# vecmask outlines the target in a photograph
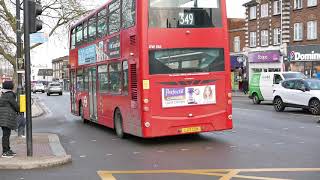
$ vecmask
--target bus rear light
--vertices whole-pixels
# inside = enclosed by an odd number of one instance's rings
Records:
[[[147,99],[144,99],[144,103],[147,104],[149,103],[149,99],[145,98]]]
[[[228,101],[228,105],[231,105],[232,104],[232,100],[229,99]]]
[[[232,98],[232,93],[228,93],[228,98]]]
[[[145,127],[149,128],[151,126],[150,122],[145,122]]]
[[[232,115],[229,115],[228,118],[230,120],[232,120]]]
[[[144,106],[143,110],[145,111],[143,112],[149,112],[150,108],[148,106]]]

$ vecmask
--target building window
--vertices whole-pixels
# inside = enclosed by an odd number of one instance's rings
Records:
[[[295,23],[294,26],[294,41],[301,41],[303,38],[303,24],[301,23]]]
[[[294,0],[294,9],[302,9],[303,6],[302,1],[303,0]]]
[[[317,0],[308,0],[307,3],[308,8],[309,7],[316,6],[317,4]]]
[[[273,14],[276,15],[281,14],[281,1],[279,0],[278,1],[274,1],[273,4]]]
[[[256,47],[256,32],[250,32],[250,47]]]
[[[279,45],[281,42],[281,32],[280,28],[275,28],[274,31],[273,35],[273,39],[274,45]]]
[[[234,43],[233,41],[234,48],[234,52],[240,52],[240,36],[236,36],[235,38],[234,36]]]
[[[268,17],[268,3],[264,3],[266,4],[262,4],[261,7],[261,18]]]
[[[250,15],[249,19],[251,20],[256,19],[256,6],[252,6],[251,8],[250,6],[249,12],[250,10],[250,14],[248,15]]]
[[[312,40],[317,39],[317,21],[309,21],[307,24],[307,38],[308,40]]]
[[[261,46],[268,46],[268,30],[262,30],[261,33]]]

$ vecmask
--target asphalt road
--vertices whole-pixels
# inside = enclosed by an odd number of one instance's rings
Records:
[[[289,109],[282,113],[275,112],[271,104],[253,105],[249,99],[242,97],[233,98],[233,106],[234,130],[230,131],[210,133],[205,133],[198,135],[192,135],[151,139],[143,139],[131,136],[123,140],[117,138],[113,130],[92,123],[84,125],[78,117],[69,114],[69,95],[48,97],[43,94],[37,94],[47,108],[47,115],[38,119],[34,119],[34,132],[50,132],[59,134],[67,153],[71,154],[73,159],[72,163],[64,166],[48,169],[24,171],[0,171],[0,180],[58,180],[103,180],[161,180],[166,179],[171,180],[196,180],[230,179],[234,180],[247,179],[264,179],[287,179],[320,180],[320,174],[320,146],[319,140],[320,134],[320,124],[316,124],[318,117],[307,114],[299,110]]]

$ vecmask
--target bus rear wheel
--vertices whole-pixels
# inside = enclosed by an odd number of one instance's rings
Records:
[[[123,121],[121,113],[119,109],[118,108],[115,112],[114,119],[114,125],[117,136],[122,139],[123,138],[125,138],[125,134],[123,128]]]

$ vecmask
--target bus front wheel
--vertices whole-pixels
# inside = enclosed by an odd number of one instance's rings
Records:
[[[119,109],[118,108],[115,112],[114,119],[114,125],[116,133],[119,138],[124,138],[125,136],[125,134],[123,128],[123,121],[121,113]]]

